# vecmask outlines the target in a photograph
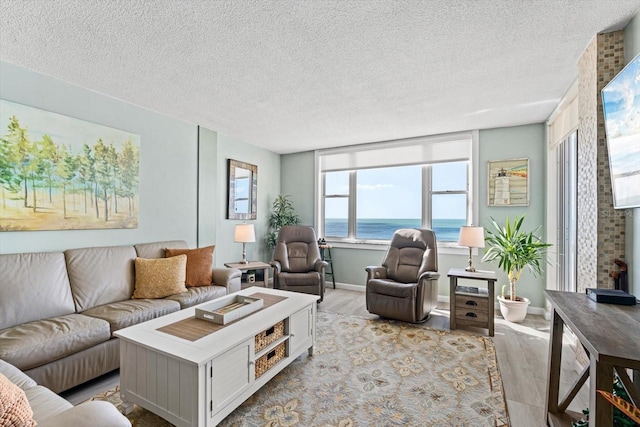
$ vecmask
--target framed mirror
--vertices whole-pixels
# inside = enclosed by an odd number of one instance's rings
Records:
[[[228,159],[228,202],[227,219],[253,220],[257,218],[257,166],[247,163],[231,159]]]

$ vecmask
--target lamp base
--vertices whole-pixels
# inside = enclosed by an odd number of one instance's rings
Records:
[[[474,272],[477,270],[473,267],[472,262],[472,249],[473,248],[469,247],[469,252],[468,267],[464,270],[470,272]]]
[[[246,243],[243,242],[242,260],[238,263],[243,264],[248,264],[249,262],[246,258]]]

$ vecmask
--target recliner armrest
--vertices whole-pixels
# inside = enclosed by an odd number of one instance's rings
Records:
[[[240,270],[232,268],[213,268],[212,272],[213,274],[213,283],[216,285],[225,287],[227,289],[227,293],[229,294],[240,291],[241,287],[241,279],[242,273]]]
[[[428,271],[423,273],[418,277],[418,281],[425,280],[438,280],[440,276],[440,273],[431,271]]]
[[[328,262],[321,260],[317,260],[314,266],[314,269],[318,272],[322,273],[323,270],[329,266]]]
[[[379,266],[368,266],[364,268],[366,269],[368,275],[367,278],[367,282],[372,279],[386,279],[387,277],[387,270],[385,267]]]
[[[281,271],[281,264],[279,261],[273,260],[270,263],[270,264],[274,269],[276,274],[279,274]]]

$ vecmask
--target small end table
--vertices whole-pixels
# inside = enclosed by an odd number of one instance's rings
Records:
[[[324,243],[325,244],[319,244],[321,259],[329,264],[329,268],[325,272],[325,276],[330,274],[332,281],[334,290],[336,288],[334,272],[334,269],[332,261],[331,250],[332,246],[328,244]]]
[[[251,261],[247,264],[239,263],[225,263],[224,265],[229,268],[234,268],[240,270],[244,273],[248,272],[250,270],[263,270],[263,280],[260,281],[250,282],[246,279],[241,280],[241,288],[243,289],[252,286],[261,286],[267,288],[268,286],[269,270],[271,267],[270,265],[259,261]]]
[[[448,273],[450,280],[450,329],[453,330],[459,325],[463,325],[480,327],[488,329],[489,336],[494,336],[495,298],[494,291],[494,286],[497,279],[495,272],[477,270],[474,272],[470,272],[463,269],[450,269]],[[486,288],[463,286],[458,286],[458,279],[468,279],[486,281],[487,284]]]

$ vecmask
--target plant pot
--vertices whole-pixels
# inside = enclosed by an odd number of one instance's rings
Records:
[[[525,318],[527,313],[527,309],[530,303],[530,300],[524,297],[515,297],[519,300],[513,301],[508,298],[505,298],[501,296],[497,297],[499,304],[501,313],[504,319],[510,322],[517,323],[522,322]]]

